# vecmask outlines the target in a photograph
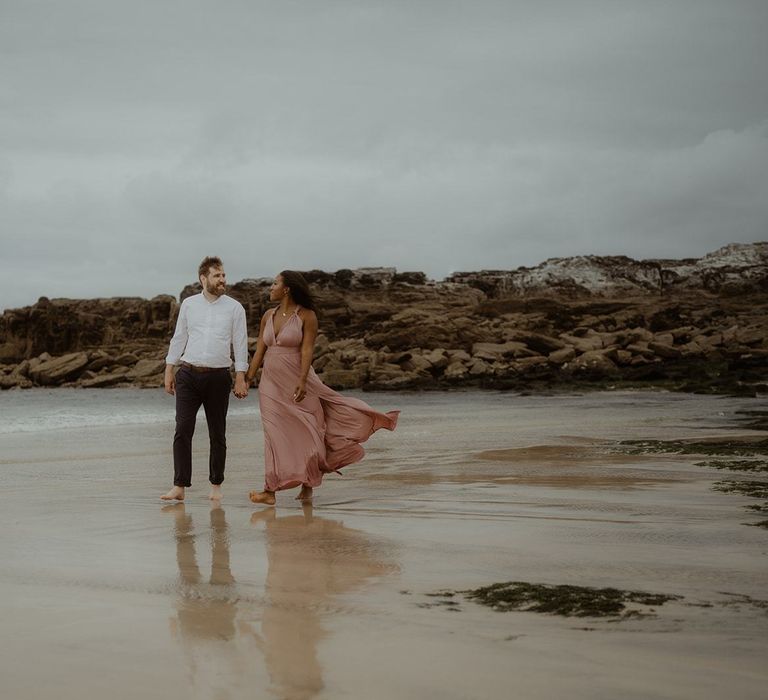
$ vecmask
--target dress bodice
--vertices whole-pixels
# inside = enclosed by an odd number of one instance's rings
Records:
[[[300,307],[297,307],[291,315],[283,324],[279,332],[275,335],[275,329],[274,320],[279,308],[274,309],[271,314],[266,325],[264,333],[264,342],[269,347],[277,346],[283,348],[300,348],[303,337],[303,322],[298,313]]]

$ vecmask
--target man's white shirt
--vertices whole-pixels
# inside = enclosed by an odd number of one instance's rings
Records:
[[[174,333],[166,360],[167,364],[176,365],[183,361],[196,366],[229,368],[232,363],[232,351],[234,349],[235,371],[244,372],[248,370],[247,331],[245,310],[241,304],[227,295],[223,295],[211,302],[201,293],[187,298],[182,302]]]

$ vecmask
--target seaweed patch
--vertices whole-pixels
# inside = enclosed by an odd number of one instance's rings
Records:
[[[717,491],[728,493],[735,493],[755,498],[763,498],[768,499],[768,481],[747,481],[723,480],[714,483],[712,488]]]
[[[725,460],[716,459],[694,463],[696,466],[700,466],[712,468],[720,470],[740,471],[755,472],[768,472],[768,460],[751,459],[749,460]]]
[[[644,616],[654,612],[653,607],[660,606],[669,601],[680,599],[681,596],[622,590],[611,588],[596,588],[571,585],[555,585],[514,581],[494,584],[476,589],[459,592],[466,598],[500,611],[526,611],[552,614],[570,617],[613,617],[618,616],[624,618]],[[650,610],[628,609],[628,603],[648,607]]]
[[[727,440],[698,441],[672,440],[668,441],[658,440],[625,440],[618,443],[619,450],[627,454],[678,454],[728,456],[732,457],[768,455],[768,439],[755,441],[735,440]]]

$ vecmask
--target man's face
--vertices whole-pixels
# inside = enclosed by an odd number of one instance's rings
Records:
[[[200,277],[204,290],[210,294],[218,297],[225,293],[226,289],[226,276],[223,268],[219,267],[210,267],[208,273],[208,274]]]

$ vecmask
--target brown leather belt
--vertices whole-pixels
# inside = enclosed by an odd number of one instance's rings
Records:
[[[205,373],[206,372],[224,371],[228,371],[228,368],[222,367],[212,367],[196,366],[186,362],[180,362],[181,366],[189,369],[195,372]]]

